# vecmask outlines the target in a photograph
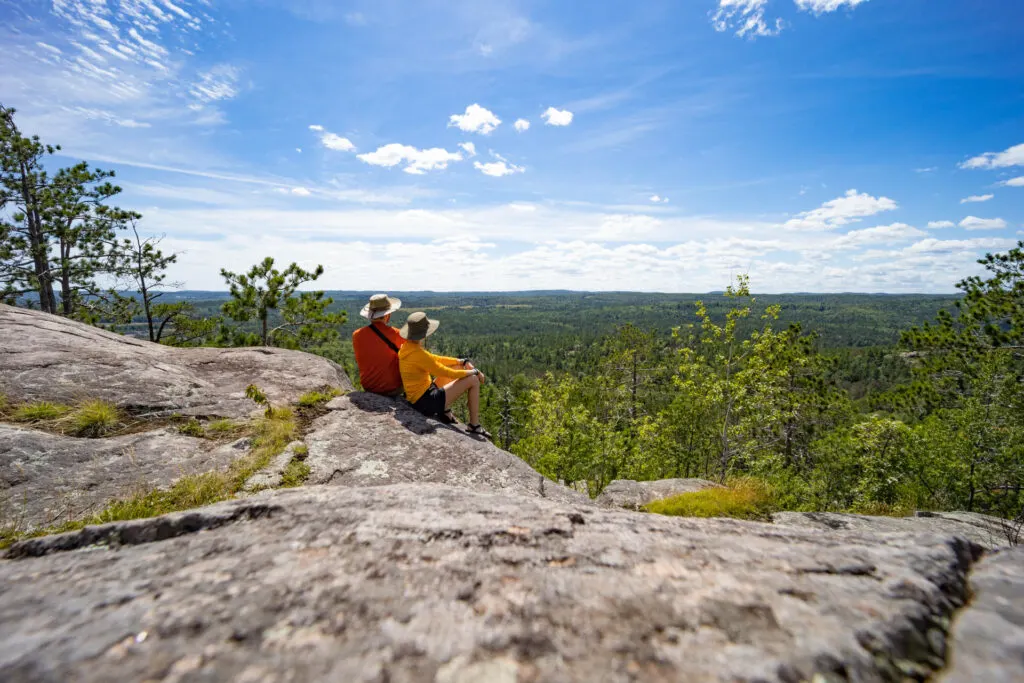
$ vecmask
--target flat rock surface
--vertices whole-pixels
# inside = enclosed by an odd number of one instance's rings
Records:
[[[403,401],[368,393],[357,392],[332,400],[328,405],[329,413],[317,419],[304,439],[309,449],[310,484],[332,484],[346,486],[377,486],[397,483],[424,482],[440,483],[475,489],[483,487],[514,493],[588,505],[590,501],[586,496],[544,478],[521,459],[498,448],[486,439],[471,436],[458,429],[424,417]]]
[[[72,403],[95,398],[106,400],[132,412],[239,417],[251,414],[256,406],[243,395],[247,385],[257,384],[274,403],[292,403],[305,392],[327,385],[350,391],[351,384],[341,367],[329,360],[302,352],[260,347],[227,349],[167,347],[109,332],[52,315],[0,304],[0,392],[13,402],[45,401]]]
[[[0,525],[26,530],[80,518],[97,511],[112,499],[127,497],[141,490],[169,486],[182,476],[222,468],[245,453],[246,442],[219,445],[211,441],[183,435],[170,428],[110,438],[92,439],[56,435],[36,430],[0,424]]]
[[[614,480],[594,499],[597,504],[607,507],[620,507],[636,510],[653,501],[684,493],[691,493],[720,486],[715,483],[704,479],[684,478],[675,478],[650,481]]]
[[[773,681],[832,680],[870,681],[921,680],[944,662],[943,620],[964,600],[967,571],[981,548],[949,535],[834,532],[728,520],[686,520],[435,485],[358,487],[322,486],[264,492],[247,499],[159,518],[114,524],[18,543],[0,563],[0,681],[437,681]]]
[[[773,523],[829,532],[836,531],[856,531],[885,533],[896,532],[938,533],[962,536],[986,548],[997,548],[1008,544],[1003,520],[983,514],[963,512],[921,512],[912,517],[894,517],[870,516],[842,513],[798,512],[780,512],[772,515]]]
[[[948,667],[938,679],[939,683],[972,683],[978,681],[998,681],[1015,682],[1024,681],[1024,546],[1018,546],[983,558],[970,574],[969,583],[972,594],[970,607],[958,615],[953,623],[949,641],[950,653]]]

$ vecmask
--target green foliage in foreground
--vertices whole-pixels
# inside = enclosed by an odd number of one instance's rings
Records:
[[[298,446],[294,450],[294,456],[287,466],[282,474],[281,486],[287,488],[299,486],[305,483],[309,476],[311,471],[310,467],[306,461],[308,454],[308,447],[303,444]]]
[[[58,526],[25,534],[11,529],[0,530],[0,548],[5,548],[20,539],[78,530],[86,526],[112,522],[146,518],[208,505],[228,499],[238,492],[251,476],[268,465],[273,457],[281,452],[296,435],[297,426],[294,415],[289,408],[275,408],[272,417],[261,418],[253,425],[254,433],[253,448],[249,453],[235,461],[227,470],[206,472],[181,478],[171,488],[145,491],[123,500],[114,501],[101,511],[85,519],[70,521]]]
[[[728,486],[719,488],[710,488],[696,492],[682,494],[653,502],[644,507],[647,512],[673,516],[698,517],[725,517],[769,521],[772,513],[779,510],[779,504],[772,489],[764,483],[752,478],[743,478],[728,482]]]

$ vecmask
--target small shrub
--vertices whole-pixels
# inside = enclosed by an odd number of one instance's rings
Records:
[[[692,493],[686,493],[650,503],[644,507],[646,511],[664,515],[694,517],[728,517],[742,519],[769,519],[771,513],[778,509],[771,489],[762,482],[752,479],[737,479],[724,488],[711,488]]]
[[[39,402],[17,406],[14,410],[11,418],[18,422],[34,423],[48,421],[57,419],[67,414],[71,409],[67,406],[46,402]]]
[[[335,387],[328,387],[324,389],[311,391],[304,394],[298,399],[298,405],[304,407],[310,408],[319,406],[342,394],[342,391]]]
[[[205,436],[205,432],[199,421],[194,416],[177,428],[179,432],[184,435],[196,437],[201,437]]]
[[[79,405],[67,418],[71,433],[79,436],[92,437],[98,437],[108,433],[116,428],[120,422],[121,416],[116,406],[101,400],[90,400]]]
[[[293,451],[296,456],[301,459],[305,459],[306,456],[308,456],[308,446],[304,444],[298,444]]]

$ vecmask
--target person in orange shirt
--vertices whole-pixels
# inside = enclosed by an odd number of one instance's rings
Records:
[[[428,319],[424,312],[415,312],[409,316],[406,323],[400,330],[400,334],[406,341],[399,351],[399,364],[401,376],[407,399],[417,410],[427,416],[453,420],[450,408],[461,395],[467,394],[470,421],[467,426],[470,433],[488,438],[492,436],[479,424],[479,401],[480,387],[485,381],[485,375],[467,360],[430,354],[423,346],[423,341],[437,330],[440,321]]]
[[[360,382],[364,390],[389,396],[399,396],[402,391],[402,380],[399,368],[398,354],[405,341],[400,335],[398,330],[388,325],[392,313],[401,308],[401,300],[384,294],[377,294],[371,297],[367,305],[362,308],[360,315],[370,320],[370,324],[354,331],[352,338],[354,352],[360,375]]]

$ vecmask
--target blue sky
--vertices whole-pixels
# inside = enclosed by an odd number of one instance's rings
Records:
[[[956,279],[975,272],[979,255],[1012,247],[1024,234],[1024,4],[1016,0],[660,0],[573,3],[505,0],[338,0],[0,0],[0,102],[17,108],[21,129],[64,147],[63,163],[82,158],[117,171],[122,205],[144,212],[144,227],[181,254],[171,276],[191,289],[222,289],[219,268],[242,269],[265,256],[327,267],[319,285],[332,289],[419,290],[616,289],[689,292],[722,289],[736,273],[750,273],[755,291],[951,292]]]

